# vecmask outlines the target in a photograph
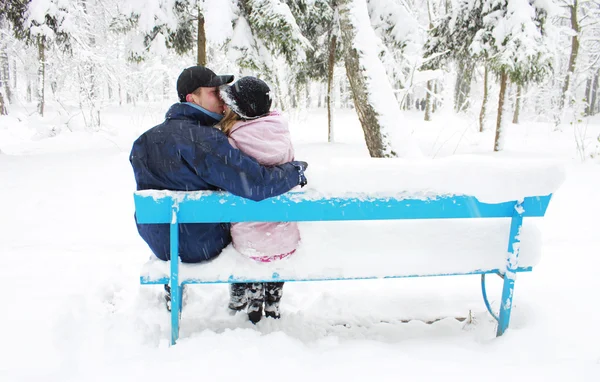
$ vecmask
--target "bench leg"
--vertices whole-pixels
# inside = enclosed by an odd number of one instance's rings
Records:
[[[518,266],[518,257],[520,249],[520,236],[523,218],[522,215],[524,211],[520,202],[515,205],[515,211],[512,218],[511,223],[508,250],[508,255],[501,299],[497,332],[496,335],[501,337],[508,328],[510,320],[514,290],[514,285],[516,277],[516,270]]]
[[[509,325],[512,306],[512,301],[514,290],[514,286],[516,274],[515,272],[509,272],[508,269],[504,276],[504,280],[501,301],[499,314],[498,321],[498,326],[496,336],[502,336],[507,329]]]
[[[179,261],[178,247],[179,243],[179,236],[177,216],[177,209],[174,205],[172,213],[173,217],[170,226],[170,276],[171,298],[171,345],[175,345],[178,339],[179,333],[179,321],[181,309],[182,295],[182,287],[179,283],[178,277]]]
[[[171,286],[171,345],[175,345],[179,335],[179,322],[181,311],[181,306],[182,286]]]

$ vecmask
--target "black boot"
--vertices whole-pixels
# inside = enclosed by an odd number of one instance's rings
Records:
[[[169,312],[171,311],[171,290],[169,285],[168,284],[164,284],[165,296],[164,296],[166,307]]]
[[[270,317],[276,319],[280,319],[280,301],[282,296],[283,282],[277,283],[264,283],[265,297],[265,316]]]
[[[249,283],[234,283],[230,285],[230,301],[228,306],[232,313],[236,313],[246,308],[248,300],[247,294],[247,290],[253,285]]]
[[[169,312],[171,311],[171,289],[169,285],[170,284],[164,284],[165,296],[164,295],[165,303],[166,307]],[[181,304],[180,309],[184,308],[183,307],[184,302],[185,303],[187,299],[186,290],[186,285],[182,285],[181,292]]]
[[[249,319],[251,322],[255,324],[261,320],[263,311],[264,295],[264,289],[262,283],[252,283],[246,292],[248,297],[248,306],[247,310]]]

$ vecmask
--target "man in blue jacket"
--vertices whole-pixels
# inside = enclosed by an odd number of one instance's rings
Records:
[[[298,161],[272,167],[261,166],[257,161],[231,146],[226,135],[213,126],[223,118],[224,105],[219,96],[218,87],[233,81],[233,75],[217,75],[209,69],[202,66],[194,66],[184,70],[178,78],[177,89],[180,102],[172,105],[166,114],[165,121],[142,134],[133,144],[130,159],[134,172],[138,190],[150,189],[183,191],[202,190],[225,190],[236,195],[258,201],[284,193],[298,185],[304,186],[307,182],[304,173],[307,163]],[[223,223],[179,224],[179,253],[182,261],[193,263],[209,260],[217,256],[231,242],[230,225]],[[169,224],[137,224],[138,232],[158,258],[169,261]]]

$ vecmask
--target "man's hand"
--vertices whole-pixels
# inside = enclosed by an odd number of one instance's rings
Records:
[[[307,184],[307,180],[305,175],[304,173],[308,166],[308,162],[298,161],[291,161],[293,162],[289,162],[298,170],[299,176],[299,184],[302,188],[303,187]]]

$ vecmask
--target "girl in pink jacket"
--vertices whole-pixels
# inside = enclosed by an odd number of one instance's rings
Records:
[[[235,147],[254,158],[262,165],[278,165],[294,160],[294,152],[287,123],[284,117],[276,111],[270,112],[271,103],[270,90],[267,84],[255,77],[243,77],[230,86],[222,86],[221,96],[227,106],[225,116],[219,125],[222,131],[228,135],[230,143]],[[256,261],[269,262],[286,258],[295,252],[300,240],[300,234],[296,223],[290,222],[273,223],[260,222],[232,223],[231,228],[233,247],[242,254]],[[231,284],[229,308],[237,312],[246,307],[250,321],[256,323],[261,319],[263,307],[267,317],[280,318],[279,304],[282,294],[283,282],[279,283],[243,283]]]

